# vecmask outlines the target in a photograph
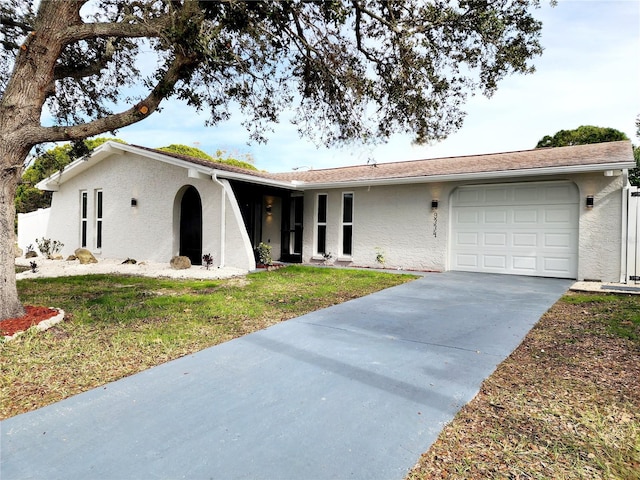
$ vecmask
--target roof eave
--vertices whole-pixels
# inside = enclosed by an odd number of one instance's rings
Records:
[[[285,181],[267,178],[223,170],[215,169],[213,171],[217,178],[224,178],[224,179],[240,181],[257,184],[281,188],[289,190],[302,190],[299,184],[294,181]]]
[[[422,183],[430,183],[462,181],[487,180],[505,178],[542,176],[600,172],[629,169],[636,167],[635,162],[618,162],[614,163],[538,168],[511,170],[434,175],[428,175],[407,177],[351,180],[339,182],[332,182],[302,183],[297,187],[302,190],[310,190],[332,188],[346,188],[363,187],[379,185],[396,185]]]
[[[37,183],[35,187],[44,191],[58,191],[61,183],[74,177],[91,167],[95,161],[99,161],[108,156],[114,153],[114,146],[121,147],[126,145],[115,142],[108,141],[98,147],[90,154],[77,159],[53,174]]]

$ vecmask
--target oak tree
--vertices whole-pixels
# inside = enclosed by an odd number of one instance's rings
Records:
[[[0,319],[22,314],[15,285],[13,249],[14,195],[27,155],[34,146],[47,142],[75,141],[118,129],[147,118],[168,98],[180,99],[198,110],[207,110],[211,126],[228,118],[235,105],[244,113],[250,138],[263,140],[269,124],[278,120],[280,111],[291,108],[300,133],[330,144],[351,141],[382,141],[394,132],[411,133],[419,143],[442,139],[462,125],[464,100],[475,92],[491,95],[506,74],[533,72],[530,60],[542,52],[539,40],[542,25],[532,15],[540,0],[325,0],[319,1],[70,0],[2,0],[0,14]]]
[[[537,143],[536,148],[557,147],[598,143],[624,140],[628,140],[626,134],[616,129],[588,125],[584,125],[572,130],[561,130],[557,132],[552,136],[546,135]]]

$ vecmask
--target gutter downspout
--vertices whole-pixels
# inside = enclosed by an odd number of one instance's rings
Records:
[[[211,176],[213,182],[219,185],[221,189],[221,197],[220,216],[221,220],[220,231],[220,261],[219,268],[224,267],[225,259],[225,253],[226,247],[225,243],[226,233],[226,190],[225,185],[220,182],[217,177],[215,171]]]
[[[628,217],[629,213],[628,210],[629,206],[628,204],[630,184],[628,178],[628,169],[623,169],[622,172],[623,185],[622,192],[622,205],[621,212],[622,210],[621,228],[621,243],[620,283],[627,283],[628,273],[628,254],[629,256],[628,247],[628,224],[629,220]]]

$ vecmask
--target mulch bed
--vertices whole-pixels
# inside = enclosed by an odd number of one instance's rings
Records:
[[[25,306],[25,315],[21,317],[7,319],[0,321],[0,335],[5,336],[12,336],[19,332],[28,330],[29,328],[38,324],[55,316],[59,313],[58,310],[46,307],[36,306]]]

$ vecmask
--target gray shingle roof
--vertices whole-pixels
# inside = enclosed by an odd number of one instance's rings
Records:
[[[489,154],[386,163],[379,163],[375,166],[367,165],[276,174],[276,178],[283,180],[296,180],[311,183],[323,183],[365,180],[374,180],[421,177],[490,172],[502,172],[559,167],[612,164],[622,162],[633,162],[633,153],[630,141],[618,141],[605,143]]]

